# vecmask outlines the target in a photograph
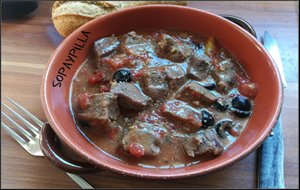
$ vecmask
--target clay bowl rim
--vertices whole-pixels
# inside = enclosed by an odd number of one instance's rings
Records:
[[[234,157],[228,159],[224,162],[218,165],[214,165],[205,170],[201,170],[193,172],[186,172],[182,174],[171,175],[159,174],[151,175],[153,174],[143,174],[137,172],[130,172],[123,168],[121,170],[106,162],[100,162],[96,160],[91,159],[88,153],[80,149],[67,138],[62,132],[58,126],[53,127],[54,130],[61,140],[62,140],[72,149],[78,154],[85,159],[89,160],[89,164],[90,163],[96,166],[113,171],[120,174],[136,177],[151,179],[179,179],[191,177],[205,174],[210,173],[214,171],[219,170],[232,164],[248,155],[253,151],[258,148],[271,132],[275,124],[278,119],[282,106],[283,97],[283,93],[281,81],[278,70],[272,58],[269,54],[259,42],[252,36],[246,31],[242,28],[234,24],[222,17],[204,10],[194,8],[175,5],[145,5],[136,7],[128,8],[111,13],[97,18],[90,21],[77,29],[67,37],[64,40],[56,49],[53,53],[48,62],[46,66],[45,71],[43,75],[41,89],[41,97],[43,109],[45,113],[47,119],[52,125],[56,125],[53,121],[52,116],[54,114],[49,112],[45,93],[46,89],[45,80],[50,70],[50,67],[55,57],[59,55],[60,50],[68,44],[70,39],[83,29],[89,26],[94,25],[98,22],[99,19],[108,19],[112,17],[121,15],[125,13],[137,10],[159,8],[163,7],[166,8],[174,8],[186,11],[200,12],[201,14],[205,14],[210,16],[215,17],[230,25],[240,32],[247,36],[248,39],[262,50],[262,52],[272,64],[275,74],[275,79],[277,79],[277,86],[279,90],[278,99],[279,100],[276,105],[276,110],[275,110],[270,123],[267,128],[267,130],[263,131],[261,136],[254,141],[249,147],[240,152]]]

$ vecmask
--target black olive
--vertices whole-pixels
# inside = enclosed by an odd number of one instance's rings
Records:
[[[236,109],[232,109],[233,113],[237,116],[241,118],[247,117],[253,112],[249,111],[243,111]]]
[[[216,123],[215,127],[218,135],[223,138],[227,136],[225,132],[226,131],[229,129],[229,131],[232,127],[233,129],[233,126],[234,122],[232,120],[228,119],[223,119],[225,120],[221,120]]]
[[[251,111],[251,107],[252,107],[251,103],[248,98],[247,98],[243,96],[239,95],[235,97],[234,97],[231,102],[232,103],[232,107],[241,111]]]
[[[231,109],[235,115],[242,118],[245,117],[249,116],[251,114],[251,110],[252,106],[251,103],[248,98],[247,98],[243,96],[239,95],[239,96],[234,97],[231,102],[232,103],[232,107]]]
[[[229,106],[228,102],[223,98],[219,98],[216,102],[215,104],[216,110],[221,112],[226,111]]]
[[[214,82],[209,82],[211,83],[206,83],[202,85],[203,87],[209,90],[214,90],[216,86],[216,83]]]
[[[227,136],[226,132],[229,132],[230,136],[231,135],[233,134],[230,132],[232,129],[236,129],[237,130],[236,132],[240,133],[242,128],[241,124],[235,122],[230,119],[225,119],[218,121],[215,126],[215,128],[217,132],[218,135],[222,138],[226,137]]]
[[[212,115],[212,114],[205,110],[202,110],[201,113],[202,119],[202,123],[203,127],[208,128],[206,127],[210,126],[214,125],[214,119]]]
[[[122,68],[122,69],[117,70],[113,76],[113,79],[117,81],[118,82],[131,82],[132,80],[132,74],[130,70],[126,68]]]

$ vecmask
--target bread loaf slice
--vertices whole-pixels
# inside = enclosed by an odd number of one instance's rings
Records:
[[[61,36],[65,37],[67,36],[79,27],[89,21],[95,18],[109,13],[115,11],[129,7],[152,4],[170,4],[183,5],[187,5],[187,1],[55,1],[52,7],[52,20],[56,29]]]

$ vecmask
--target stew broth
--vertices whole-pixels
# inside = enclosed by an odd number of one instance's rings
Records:
[[[74,77],[70,96],[71,100],[71,109],[77,127],[87,139],[102,151],[117,159],[124,161],[130,164],[136,164],[146,167],[158,167],[163,168],[182,167],[212,159],[221,154],[238,138],[246,126],[250,115],[257,89],[256,85],[250,81],[248,76],[232,55],[223,48],[219,46],[213,37],[208,38],[182,31],[160,30],[145,30],[104,38],[96,41],[88,58],[82,65]]]

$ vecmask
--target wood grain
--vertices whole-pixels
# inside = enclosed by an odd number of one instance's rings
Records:
[[[279,44],[285,73],[288,81],[288,86],[285,90],[284,102],[282,112],[282,119],[284,131],[285,167],[285,182],[286,188],[299,188],[299,133],[298,82],[298,21],[299,15],[298,2],[294,1],[286,2],[256,1],[224,1],[220,2],[216,1],[189,2],[190,7],[200,8],[218,14],[231,14],[244,18],[252,24],[256,31],[258,36],[262,36],[265,29],[275,37]],[[42,120],[45,121],[40,99],[40,86],[43,70],[52,53],[63,39],[55,30],[50,18],[52,2],[39,2],[39,8],[28,17],[17,21],[2,21],[2,59],[1,78],[2,96],[8,96],[18,102]],[[137,188],[148,187],[164,188],[173,187],[192,188],[196,187],[209,188],[255,188],[257,175],[257,154],[254,152],[242,160],[222,170],[203,176],[180,180],[164,181],[151,181],[122,176],[108,171],[104,171],[95,175],[82,175],[93,187],[103,188]],[[79,188],[70,178],[44,158],[31,156],[26,152],[1,129],[1,188]]]

